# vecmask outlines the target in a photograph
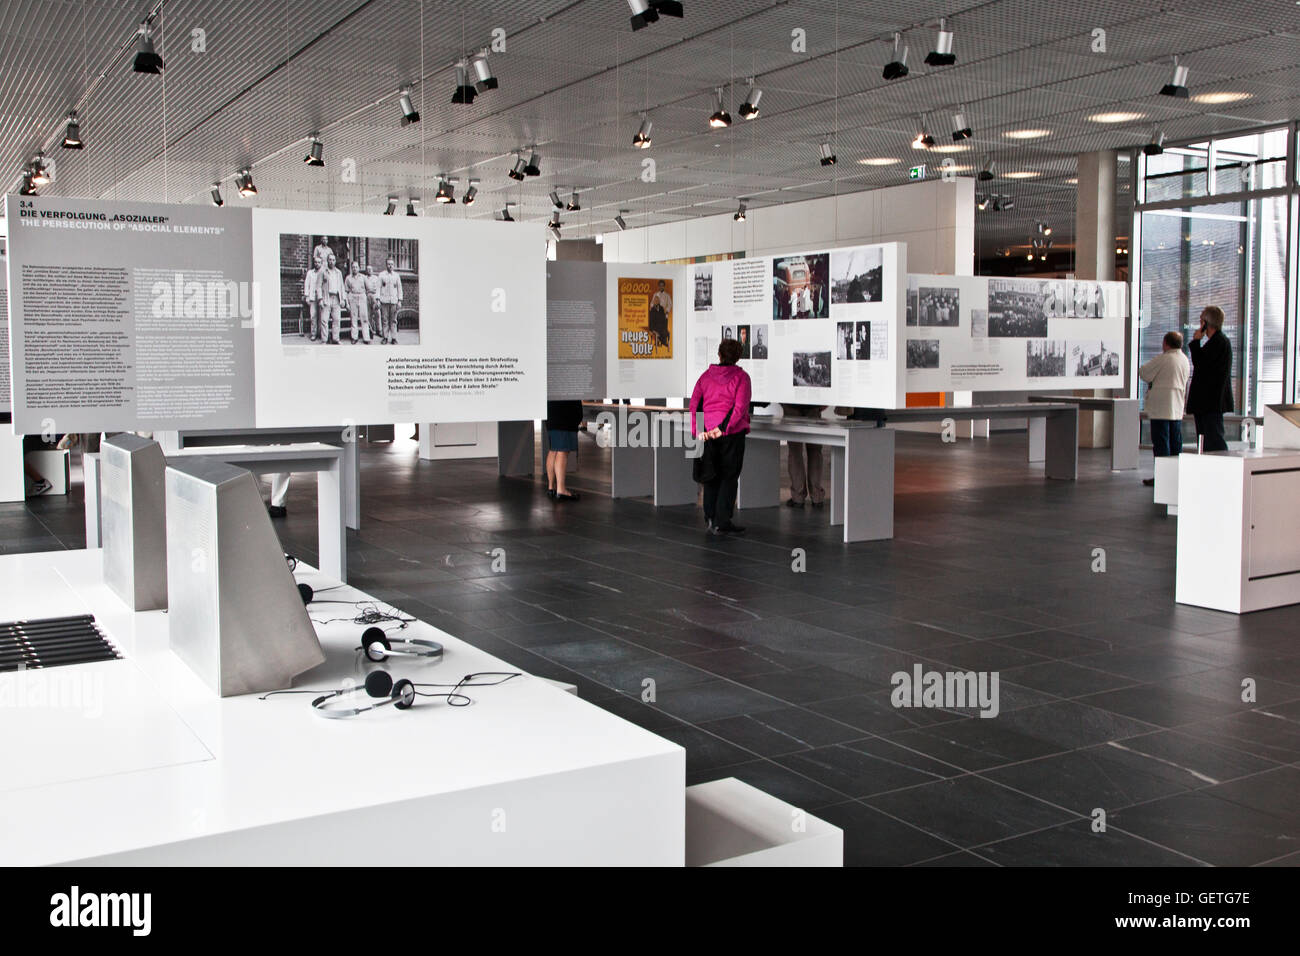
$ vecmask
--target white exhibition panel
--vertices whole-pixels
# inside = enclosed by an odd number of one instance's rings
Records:
[[[544,416],[546,396],[545,247],[541,226],[412,217],[258,209],[253,216],[254,279],[258,287],[255,359],[258,427],[333,425],[348,422],[455,422],[530,419]],[[323,236],[375,241],[410,240],[417,242],[418,270],[406,283],[419,283],[419,334],[395,346],[350,344],[328,347],[281,336],[280,309],[288,297],[281,294],[281,236]]]
[[[686,381],[687,317],[690,305],[686,266],[635,264],[610,264],[606,265],[606,316],[607,332],[605,344],[607,376],[605,397],[618,399],[640,397],[679,397],[690,392]],[[671,313],[666,316],[669,333],[666,345],[655,341],[652,331],[645,329],[645,302],[657,294],[660,281],[671,298]]]
[[[745,343],[740,364],[752,377],[754,401],[897,408],[905,402],[900,371],[907,246],[897,243],[878,244],[697,263],[687,267],[692,299],[687,393],[715,356],[724,333]],[[810,308],[801,293],[809,287]]]
[[[905,327],[900,374],[907,392],[1006,390],[1010,391],[1125,387],[1124,358],[1128,294],[1126,283],[1059,279],[1034,279],[908,274]]]
[[[104,584],[99,550],[0,556],[0,594],[9,616],[30,617],[89,612],[124,654],[123,660],[0,675],[0,757],[8,770],[0,795],[0,860],[9,865],[81,863],[145,865],[284,865],[372,866],[378,857],[391,865],[682,865],[684,861],[684,750],[542,680],[525,676],[499,686],[465,689],[475,703],[462,708],[424,697],[408,712],[387,707],[351,720],[325,720],[311,712],[312,694],[218,699],[169,649],[166,612],[131,612]],[[510,664],[420,622],[403,634],[444,643],[443,661],[394,663],[392,675],[427,682],[454,682],[470,672],[511,671]],[[298,688],[332,689],[384,665],[358,666],[358,627],[351,623],[317,624],[327,661],[298,680]],[[300,566],[298,576],[319,589],[337,583]],[[367,596],[347,587],[329,591],[330,600],[361,600]],[[342,617],[337,605],[326,605],[317,618]]]

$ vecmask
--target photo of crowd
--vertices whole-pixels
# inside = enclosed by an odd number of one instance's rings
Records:
[[[955,327],[959,325],[960,303],[960,291],[955,288],[919,288],[918,293],[918,324],[922,327]]]
[[[1048,317],[1043,307],[1046,295],[1045,284],[1035,280],[996,279],[989,282],[988,291],[989,308],[988,321],[988,335],[992,337],[1046,338],[1048,330]]]
[[[1026,360],[1026,373],[1028,378],[1062,377],[1066,376],[1066,343],[1061,340],[1040,339],[1027,341]]]
[[[829,276],[830,256],[828,252],[810,255],[788,256],[775,259],[773,267],[773,318],[777,320],[800,319],[823,319],[829,317]]]
[[[832,383],[832,374],[831,369],[832,355],[831,351],[801,352],[793,353],[793,386],[805,387],[830,388]]]
[[[906,345],[906,369],[939,369],[940,353],[940,342],[936,339],[908,339]]]
[[[280,235],[281,310],[281,338],[284,345],[322,344],[411,345],[420,343],[419,308],[418,240],[326,235],[286,234]]]
[[[837,348],[836,357],[840,360],[867,360],[871,359],[870,322],[839,322],[836,326],[836,338]]]
[[[832,274],[831,301],[836,304],[874,302],[882,302],[883,284],[883,251],[877,246],[832,253],[831,260]]]

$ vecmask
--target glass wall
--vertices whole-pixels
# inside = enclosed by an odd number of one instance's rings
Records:
[[[1296,304],[1289,289],[1287,263],[1294,254],[1296,186],[1292,175],[1295,127],[1259,130],[1166,149],[1162,155],[1141,157],[1138,169],[1139,201],[1134,218],[1141,238],[1135,273],[1139,313],[1137,350],[1139,364],[1160,353],[1164,333],[1176,329],[1189,338],[1205,305],[1219,305],[1225,312],[1224,332],[1234,348],[1233,384],[1237,414],[1259,415],[1265,404],[1296,400],[1293,369],[1289,368],[1296,341]]]

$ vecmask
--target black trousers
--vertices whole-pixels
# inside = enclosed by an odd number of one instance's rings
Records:
[[[1219,412],[1194,413],[1195,424],[1198,436],[1203,437],[1203,448],[1204,452],[1225,451],[1228,447],[1225,439],[1223,413]]]
[[[741,432],[708,441],[713,448],[715,480],[703,483],[703,508],[706,520],[723,527],[730,523],[734,512],[738,487],[738,479],[742,470],[745,445],[745,433]]]

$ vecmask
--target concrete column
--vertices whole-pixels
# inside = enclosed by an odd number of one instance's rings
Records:
[[[556,242],[556,261],[588,261],[599,262],[603,261],[603,251],[601,246],[596,243],[594,239],[578,239],[574,240],[560,240]]]
[[[1114,213],[1117,184],[1117,155],[1113,150],[1081,154],[1077,160],[1078,181],[1077,188],[1075,233],[1076,239],[1076,276],[1081,279],[1108,281],[1115,279],[1115,230]]]

